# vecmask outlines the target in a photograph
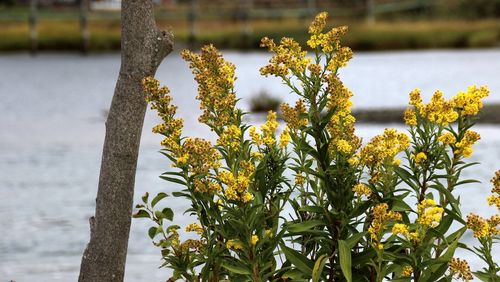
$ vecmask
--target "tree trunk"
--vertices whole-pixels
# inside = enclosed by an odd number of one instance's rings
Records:
[[[122,14],[121,67],[110,109],[106,124],[106,130],[96,203],[95,217],[90,217],[90,241],[85,250],[82,258],[79,282],[95,282],[104,281],[108,282],[123,281],[132,211],[135,177],[140,139],[147,105],[141,83],[142,78],[154,75],[163,58],[171,52],[173,47],[173,36],[158,29],[154,20],[153,4],[151,0],[122,0]]]

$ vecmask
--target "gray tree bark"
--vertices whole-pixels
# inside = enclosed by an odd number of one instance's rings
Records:
[[[171,52],[173,47],[173,36],[169,33],[159,30],[156,25],[154,18],[153,4],[151,0],[122,0],[122,12],[121,67],[110,109],[106,124],[106,130],[96,203],[95,216],[90,218],[90,240],[83,254],[79,278],[80,282],[105,282],[123,281],[132,211],[135,177],[140,139],[147,105],[141,83],[142,78],[154,75],[163,58]]]

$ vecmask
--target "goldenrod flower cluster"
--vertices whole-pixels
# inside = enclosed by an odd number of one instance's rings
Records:
[[[286,147],[291,140],[290,131],[288,127],[285,127],[285,128],[282,132],[280,136],[279,148],[280,147],[282,149]]]
[[[361,183],[357,183],[352,189],[352,190],[358,198],[359,197],[365,196],[367,197],[371,196],[372,192],[372,191],[368,185]]]
[[[490,206],[495,205],[500,212],[500,170],[497,170],[495,174],[491,181],[492,182],[494,187],[493,188],[491,191],[492,195],[487,198],[488,203]]]
[[[452,258],[450,262],[448,264],[451,275],[458,279],[462,279],[464,281],[468,281],[473,280],[473,277],[469,266],[466,260],[462,260],[458,258]]]
[[[484,86],[479,87],[475,86],[472,86],[468,88],[467,92],[460,92],[448,101],[444,100],[442,91],[436,91],[428,104],[423,104],[420,94],[420,90],[418,89],[413,90],[410,94],[410,105],[414,106],[414,108],[409,108],[405,113],[404,118],[407,125],[414,126],[417,124],[417,113],[422,117],[432,122],[442,125],[446,125],[457,120],[459,116],[472,116],[477,115],[483,106],[482,99],[488,96],[489,90]]]
[[[151,109],[156,110],[163,121],[161,124],[155,126],[152,131],[167,137],[160,143],[169,150],[174,151],[178,151],[179,147],[179,140],[182,134],[183,120],[175,117],[177,107],[172,105],[171,104],[172,98],[168,95],[170,91],[167,87],[160,87],[160,82],[152,77],[147,77],[142,80],[143,89],[148,93],[146,100],[151,103]],[[176,156],[180,158],[180,155]]]
[[[236,250],[241,250],[243,249],[243,245],[240,241],[234,240],[230,239],[232,240],[228,240],[226,244],[226,248]]]
[[[199,235],[202,235],[203,233],[203,229],[201,225],[197,223],[192,223],[188,225],[187,225],[185,229],[186,232],[195,232]]]
[[[486,86],[476,87],[478,86],[471,86],[467,88],[467,92],[460,92],[454,97],[451,100],[453,107],[457,109],[462,116],[470,116],[477,115],[483,106],[482,99],[489,95],[489,91]]]
[[[182,145],[181,151],[187,154],[188,158],[189,172],[196,175],[201,175],[203,176],[208,174],[210,170],[216,169],[221,166],[221,156],[218,152],[212,145],[210,141],[199,138],[186,138]]]
[[[249,161],[240,161],[240,170],[236,173],[228,171],[223,171],[219,172],[218,177],[221,182],[227,186],[224,192],[224,194],[228,200],[239,201],[245,203],[251,201],[253,198],[253,196],[248,190],[253,180],[253,174],[255,170],[255,166]]]
[[[273,146],[276,142],[275,136],[276,130],[279,125],[276,118],[276,113],[272,111],[269,111],[266,122],[261,127],[261,134],[259,134],[254,126],[250,128],[250,136],[255,144],[260,145],[264,144],[269,147]],[[289,134],[289,130],[285,130],[282,134],[286,135],[282,137],[283,141],[281,145],[287,146],[285,145],[290,141]]]
[[[308,124],[308,120],[306,116],[307,109],[303,99],[298,99],[293,109],[288,103],[282,103],[281,108],[283,118],[287,125],[291,130],[296,130],[302,128]]]
[[[179,247],[181,251],[186,252],[190,249],[192,249],[199,252],[203,246],[204,244],[202,241],[198,240],[190,239],[188,239],[182,243]]]
[[[402,219],[401,214],[393,211],[388,211],[389,207],[385,202],[381,204],[377,204],[372,211],[372,215],[373,219],[368,231],[375,245],[380,248],[381,243],[380,241],[383,234],[387,227],[387,224],[391,221],[398,221]]]
[[[462,155],[465,157],[469,157],[473,154],[472,145],[482,138],[478,135],[480,134],[476,132],[471,130],[467,130],[464,135],[464,136],[459,142],[455,143],[456,150],[454,152],[455,154]]]
[[[418,223],[424,226],[437,227],[441,220],[444,210],[442,207],[437,206],[436,202],[432,199],[425,199],[419,203],[417,207]]]
[[[420,95],[420,90],[415,88],[410,94],[410,105],[415,106],[421,116],[432,122],[439,124],[446,125],[450,123],[455,121],[458,117],[458,113],[454,111],[453,103],[446,101],[443,97],[443,93],[439,90],[435,92],[428,104],[423,104]],[[408,120],[412,120],[410,117]]]
[[[397,223],[393,225],[392,232],[394,235],[398,235],[400,234],[406,236],[410,235],[409,234],[409,230],[407,225],[405,224]]]
[[[488,219],[485,219],[477,215],[473,214],[469,214],[467,217],[467,228],[473,231],[474,237],[479,238],[492,238],[492,237],[500,234],[500,230],[496,227],[500,224],[500,215],[494,215]]]
[[[450,145],[454,145],[456,142],[456,137],[451,132],[447,132],[438,137],[438,141],[439,141],[445,144]]]
[[[401,133],[394,129],[385,129],[383,134],[375,136],[368,144],[361,149],[360,154],[360,162],[368,167],[372,178],[371,181],[373,182],[377,180],[378,176],[382,171],[382,164],[387,164],[391,165],[394,164],[395,156],[400,152],[409,147],[410,143],[409,137],[405,133]]]
[[[416,153],[418,154],[414,156],[415,163],[420,164],[426,161],[427,159],[427,155],[423,152],[418,152],[420,153]]]
[[[413,272],[413,268],[409,265],[406,265],[403,269],[402,274],[401,272],[401,277],[409,277],[411,276]]]
[[[261,75],[272,75],[280,77],[283,77],[288,75],[290,71],[297,74],[304,72],[312,59],[306,57],[308,51],[302,51],[302,48],[298,42],[291,38],[286,37],[282,38],[278,46],[272,39],[265,37],[261,41],[261,47],[267,47],[270,52],[274,53],[268,64],[260,69]]]
[[[252,235],[251,238],[251,242],[250,242],[252,246],[255,246],[259,240],[259,237],[256,235]]]
[[[306,177],[301,173],[295,175],[295,184],[298,186],[302,186],[304,185],[306,181]]]
[[[404,113],[404,120],[407,125],[412,126],[416,126],[417,124],[417,120],[415,110],[412,108],[407,108]]]
[[[213,45],[203,46],[199,55],[187,50],[182,51],[182,56],[186,61],[190,62],[190,66],[198,84],[198,96],[196,97],[200,102],[200,109],[204,111],[198,120],[212,127],[222,127],[230,124],[234,124],[234,120],[237,114],[237,109],[235,108],[236,98],[233,88],[234,82],[236,80],[235,73],[235,67],[232,63],[225,61],[223,57]]]
[[[343,154],[350,154],[359,148],[361,141],[355,134],[355,129],[354,127],[355,119],[351,112],[352,103],[350,99],[353,95],[351,91],[346,87],[334,73],[330,73],[324,78],[327,83],[328,102],[327,105],[329,110],[335,110],[327,127],[329,133],[332,140],[329,148],[331,152],[339,152]]]
[[[217,141],[218,144],[232,151],[237,151],[240,146],[241,143],[242,133],[241,129],[237,126],[232,124],[232,125],[227,126],[222,133]]]
[[[326,33],[322,33],[326,25],[326,21],[328,16],[328,12],[319,13],[311,24],[309,28],[309,33],[311,36],[307,43],[312,49],[319,48],[325,53],[330,53],[339,49],[340,47],[340,39],[347,31],[347,27],[345,26],[334,28]]]

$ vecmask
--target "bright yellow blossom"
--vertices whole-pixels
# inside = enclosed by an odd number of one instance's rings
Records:
[[[417,207],[418,223],[424,226],[437,227],[441,220],[444,210],[442,207],[438,207],[436,203],[433,199],[425,199],[419,203]]]
[[[406,265],[403,269],[402,274],[401,272],[401,277],[409,277],[411,276],[413,272],[413,268],[409,265]]]
[[[239,250],[243,250],[243,245],[240,241],[234,240],[230,239],[232,240],[228,240],[226,244],[226,248],[230,249]]]
[[[423,152],[419,152],[416,156],[415,154],[414,160],[415,158],[415,163],[420,164],[426,161],[427,159],[427,155]]]
[[[408,226],[404,224],[397,223],[393,225],[392,232],[395,235],[402,234],[400,235],[408,236],[409,234]]]
[[[471,130],[467,130],[464,135],[462,139],[458,140],[458,141],[455,145],[456,149],[454,153],[465,157],[469,157],[471,156],[473,151],[472,149],[472,145],[477,142],[481,138],[479,134],[476,132]]]
[[[251,245],[255,246],[259,240],[259,237],[256,235],[252,235],[251,240]]]
[[[447,132],[438,137],[438,140],[443,143],[445,144],[452,145],[456,143],[456,138],[451,132]]]
[[[218,144],[229,149],[229,150],[236,151],[240,146],[242,134],[241,130],[238,126],[234,125],[230,125],[224,129],[223,133],[222,133],[217,141]]]
[[[290,132],[287,126],[283,131],[280,136],[280,140],[279,147],[281,148],[285,148],[287,146],[291,139]]]
[[[489,95],[489,89],[485,86],[478,87],[476,86],[471,86],[467,88],[467,92],[460,92],[450,100],[453,107],[459,110],[460,115],[465,116],[470,116],[477,115],[483,106],[482,99]]]
[[[470,268],[467,262],[467,261],[459,259],[460,258],[452,258],[450,262],[448,264],[451,275],[458,279],[462,279],[462,280],[467,282],[471,280],[473,280],[473,276],[471,272]]]
[[[366,184],[360,183],[358,184],[356,184],[352,189],[353,192],[359,197],[365,196],[369,197],[372,193],[372,190]]]
[[[203,229],[201,225],[197,223],[192,223],[187,226],[186,225],[185,231],[188,232],[195,232],[200,235],[204,234],[203,233]]]

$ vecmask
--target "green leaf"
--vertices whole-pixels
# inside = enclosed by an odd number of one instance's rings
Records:
[[[157,235],[155,234],[158,234],[158,228],[156,227],[151,227],[150,229],[149,227],[148,234],[151,239],[155,239],[153,238]]]
[[[480,280],[486,282],[487,282],[491,281],[490,277],[491,276],[486,273],[481,271],[476,271],[478,272],[473,272],[474,276],[475,276]]]
[[[348,244],[343,240],[338,240],[339,250],[340,264],[343,275],[344,274],[345,278],[348,282],[352,282],[351,263],[351,248],[349,248]]]
[[[146,204],[148,200],[149,194],[147,191],[142,197],[142,201]]]
[[[317,259],[313,268],[312,277],[312,282],[317,282],[320,280],[323,269],[329,257],[328,255],[324,254]]]
[[[345,240],[345,242],[347,245],[349,249],[355,248],[354,247],[361,238],[366,235],[366,231],[365,231],[363,232],[362,232],[352,235],[349,239]]]
[[[145,210],[140,209],[137,213],[133,214],[133,218],[150,218],[150,214]]]
[[[297,251],[288,247],[287,248],[284,244],[280,244],[281,248],[287,259],[305,275],[310,278],[314,265],[314,263],[305,256],[301,254]]]
[[[160,178],[170,182],[176,183],[184,186],[187,186],[186,182],[182,180],[172,177],[164,176],[160,176]]]
[[[159,201],[168,196],[166,193],[162,192],[159,193],[155,196],[151,202],[151,206],[154,207]]]
[[[164,208],[162,211],[163,214],[165,218],[169,220],[170,221],[174,220],[173,219],[174,213],[172,209],[170,208]]]
[[[226,268],[229,271],[236,274],[247,275],[251,275],[251,271],[248,269],[242,266],[238,266],[231,264],[227,264],[229,263],[222,262],[222,267]]]
[[[324,225],[324,222],[319,220],[312,220],[310,221],[306,221],[289,225],[288,228],[289,231],[293,233],[298,233],[306,231],[318,226],[323,225]]]

